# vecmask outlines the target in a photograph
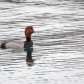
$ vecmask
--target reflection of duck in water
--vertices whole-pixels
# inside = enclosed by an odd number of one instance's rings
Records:
[[[31,35],[34,31],[35,32],[32,26],[27,26],[25,29],[25,33],[26,41],[14,40],[15,41],[5,42],[0,45],[1,48],[13,48],[20,49],[29,47],[33,45],[33,43],[31,39]]]
[[[32,58],[33,47],[27,47],[29,48],[25,48],[24,51],[27,51],[26,62],[28,66],[33,66],[33,62],[34,60]]]

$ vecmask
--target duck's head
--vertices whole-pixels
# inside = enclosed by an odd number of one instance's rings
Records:
[[[27,38],[31,38],[31,34],[35,31],[34,30],[32,26],[27,26],[25,29],[25,37]]]

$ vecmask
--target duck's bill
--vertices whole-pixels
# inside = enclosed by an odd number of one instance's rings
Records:
[[[37,33],[39,32],[33,31],[33,33]]]

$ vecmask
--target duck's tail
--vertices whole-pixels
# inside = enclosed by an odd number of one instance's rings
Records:
[[[3,44],[0,44],[0,48],[5,48],[5,43],[1,43]]]

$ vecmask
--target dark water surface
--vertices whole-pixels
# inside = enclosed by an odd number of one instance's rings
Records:
[[[84,84],[84,2],[81,0],[80,1],[74,0],[38,0],[33,0],[25,3],[7,2],[0,2],[0,44],[5,41],[13,40],[17,39],[21,40],[25,40],[24,31],[25,27],[29,25],[31,25],[35,28],[33,29],[39,32],[32,35],[32,39],[34,44],[33,51],[31,47],[27,52],[23,50],[11,49],[0,49],[0,84],[27,84],[76,84]]]

